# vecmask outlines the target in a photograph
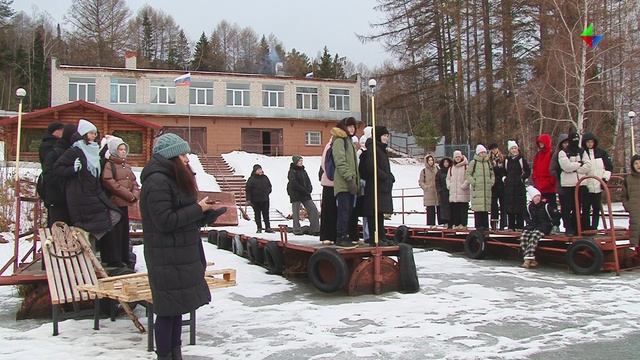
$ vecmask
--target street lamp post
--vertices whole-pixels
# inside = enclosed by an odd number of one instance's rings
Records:
[[[632,156],[636,154],[635,142],[634,133],[634,121],[636,114],[633,110],[632,110],[628,112],[628,116],[630,120],[631,143],[631,154]]]
[[[18,181],[19,179],[19,169],[20,153],[21,133],[22,111],[23,104],[23,100],[26,95],[26,90],[22,88],[18,88],[16,91],[16,95],[19,99],[18,112],[17,134],[16,153],[16,160],[15,158],[16,167],[15,180]]]
[[[14,273],[17,271],[19,263],[18,252],[20,229],[20,213],[21,209],[20,192],[21,189],[20,184],[19,168],[20,154],[21,132],[22,112],[23,100],[26,95],[26,90],[22,88],[18,88],[16,91],[16,95],[19,99],[18,112],[17,137],[16,147],[15,172],[15,196],[16,200],[15,217],[16,219],[14,233],[14,250],[13,269]]]

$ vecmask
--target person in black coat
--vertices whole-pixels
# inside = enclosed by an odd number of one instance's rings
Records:
[[[270,228],[269,213],[269,195],[272,191],[272,187],[268,177],[264,173],[262,167],[258,164],[254,164],[252,172],[246,183],[245,190],[247,203],[253,207],[258,234],[262,232],[262,222],[261,216],[264,220],[265,228],[265,232],[270,233],[275,232]]]
[[[54,175],[54,166],[56,162],[66,150],[70,148],[72,144],[72,137],[76,132],[76,125],[70,124],[66,124],[63,128],[63,133],[61,138],[57,141],[52,150],[47,152],[45,155],[44,163],[42,167],[42,179],[44,188],[43,201],[47,211],[47,226],[51,227],[55,222],[60,221],[71,224],[69,213],[66,202],[64,178]]]
[[[494,183],[492,187],[491,212],[491,226],[493,230],[504,230],[507,226],[507,217],[506,208],[504,200],[504,182],[503,180],[506,176],[505,163],[505,159],[497,144],[493,143],[489,147],[491,165],[494,172]]]
[[[97,135],[97,128],[87,120],[81,119],[78,124],[77,133],[72,138],[72,146],[65,151],[55,163],[54,168],[54,174],[64,179],[66,201],[72,225],[79,227],[90,233],[97,241],[114,226],[122,217],[119,210],[107,197],[103,190],[100,177],[101,171],[99,156],[99,149],[95,139]]]
[[[362,179],[365,180],[365,188],[361,206],[361,212],[367,218],[367,222],[369,229],[369,243],[375,246],[375,239],[374,235],[375,225],[374,216],[377,216],[378,222],[378,244],[383,245],[387,245],[384,227],[384,214],[393,214],[393,209],[392,190],[395,179],[391,171],[387,149],[389,138],[389,133],[386,127],[377,125],[374,131],[376,142],[376,156],[378,189],[377,190],[378,205],[377,214],[375,214],[374,203],[374,178],[373,139],[368,139],[365,146],[367,150],[360,155],[359,172]]]
[[[550,234],[554,226],[559,226],[560,216],[555,204],[547,203],[546,199],[542,199],[540,191],[535,188],[530,186],[527,191],[532,199],[524,215],[526,219],[527,223],[520,238],[520,244],[524,254],[524,261],[521,267],[528,268],[536,267],[538,264],[535,259],[535,250],[540,239],[545,235]]]
[[[445,227],[450,228],[450,214],[449,191],[446,181],[449,169],[453,162],[452,158],[445,157],[439,161],[439,168],[437,172],[435,181],[438,198],[438,205],[441,209],[438,213],[438,224],[442,225]]]
[[[508,140],[509,155],[505,162],[506,177],[504,181],[505,186],[504,197],[505,210],[508,215],[508,225],[511,230],[520,230],[524,228],[524,221],[523,214],[526,209],[526,194],[525,181],[530,175],[531,171],[528,163],[520,153],[517,143],[512,140]]]
[[[50,123],[45,134],[43,135],[41,143],[39,147],[39,161],[41,165],[41,173],[37,180],[36,189],[37,193],[43,201],[45,197],[45,186],[44,179],[45,165],[46,155],[53,151],[54,146],[61,137],[63,132],[64,125],[58,122]]]
[[[314,203],[311,199],[312,185],[309,177],[304,167],[302,157],[297,155],[293,155],[288,174],[288,181],[287,190],[292,206],[293,229],[293,233],[302,236],[303,232],[300,226],[300,218],[299,214],[301,204],[306,209],[310,224],[309,231],[310,235],[319,236],[319,216],[318,211]]]
[[[153,302],[153,310],[157,317],[155,324],[156,351],[159,359],[181,359],[181,330],[182,314],[190,312],[210,302],[211,298],[209,289],[204,277],[206,261],[200,234],[200,227],[213,221],[227,209],[225,208],[215,209],[215,205],[206,197],[198,201],[195,177],[188,165],[188,158],[186,154],[190,152],[188,143],[175,134],[167,133],[157,138],[153,150],[153,156],[142,172],[141,212],[144,235],[144,252]]]

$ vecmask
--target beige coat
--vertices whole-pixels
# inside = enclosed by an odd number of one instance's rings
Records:
[[[449,202],[468,203],[470,200],[470,187],[466,177],[466,171],[468,166],[468,162],[467,158],[463,156],[463,160],[459,163],[455,164],[451,167],[449,169],[447,177],[447,186],[449,190]]]
[[[435,164],[435,158],[433,166],[429,166],[427,162],[428,157],[434,158],[430,155],[425,157],[425,166],[421,171],[418,183],[423,191],[423,202],[425,207],[430,206],[434,206],[438,205],[437,191],[435,181],[436,174],[438,170],[438,166]]]

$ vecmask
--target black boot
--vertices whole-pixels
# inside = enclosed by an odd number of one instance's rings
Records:
[[[347,235],[343,235],[338,237],[335,243],[336,246],[341,247],[352,247],[353,245],[353,243],[349,240],[349,236]]]
[[[181,346],[177,346],[172,349],[172,360],[182,360]]]
[[[157,358],[157,360],[171,360],[173,359],[172,354],[163,355],[159,355],[158,353]]]

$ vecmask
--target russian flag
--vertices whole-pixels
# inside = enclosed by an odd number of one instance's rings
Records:
[[[175,86],[190,86],[191,84],[191,74],[189,73],[182,75],[174,79]]]

